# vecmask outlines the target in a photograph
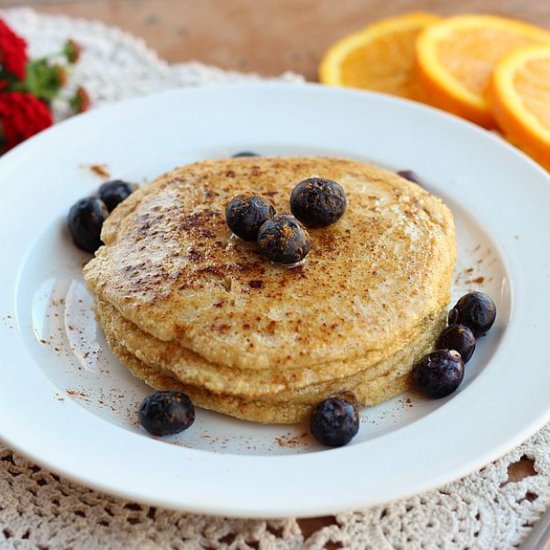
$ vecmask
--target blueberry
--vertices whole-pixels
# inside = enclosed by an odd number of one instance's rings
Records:
[[[359,427],[359,415],[355,406],[348,400],[341,398],[332,397],[321,401],[313,410],[310,419],[310,429],[315,438],[324,445],[335,447],[342,446],[348,443],[358,433]]]
[[[232,155],[232,158],[249,157],[256,157],[260,156],[260,155],[254,152],[248,151],[242,151]]]
[[[105,203],[110,213],[119,204],[125,200],[135,189],[135,185],[119,180],[114,180],[103,183],[99,188],[98,192],[99,198]]]
[[[469,328],[464,325],[454,324],[446,328],[440,335],[436,344],[437,349],[443,349],[454,350],[460,353],[462,360],[464,364],[468,362],[474,353],[476,342],[473,332]]]
[[[258,234],[258,242],[259,248],[263,255],[274,262],[285,264],[292,264],[303,260],[311,248],[311,240],[306,230],[295,217],[289,214],[278,214],[265,222],[261,227]]]
[[[183,393],[175,391],[156,391],[144,399],[139,410],[139,417],[141,425],[151,434],[159,436],[175,434],[187,429],[192,425],[195,419],[195,412],[193,404],[187,395]]]
[[[291,212],[302,222],[307,226],[312,227],[324,227],[333,224],[344,214],[347,204],[346,197],[343,189],[337,182],[330,180],[317,177],[313,177],[304,180],[297,184],[293,190],[290,197],[290,202]]]
[[[492,299],[485,293],[475,291],[467,294],[460,298],[448,315],[448,320],[449,324],[461,324],[470,328],[476,338],[484,335],[492,326],[496,317],[496,306]]]
[[[405,179],[417,184],[422,185],[422,181],[418,175],[414,171],[410,170],[402,170],[397,172],[398,175]]]
[[[103,223],[109,215],[108,209],[102,201],[96,197],[89,197],[80,200],[71,207],[68,214],[68,228],[76,246],[85,251],[93,253],[103,244],[100,237]]]
[[[271,202],[266,198],[252,192],[248,192],[235,197],[227,204],[225,212],[227,224],[233,233],[245,240],[250,241],[258,240],[258,232],[263,223],[275,215],[275,210]]]
[[[460,353],[454,350],[437,350],[425,356],[421,361],[414,365],[412,372],[412,378],[415,387],[427,396],[433,398],[442,398],[454,392],[458,387],[462,381],[464,376],[464,365]]]

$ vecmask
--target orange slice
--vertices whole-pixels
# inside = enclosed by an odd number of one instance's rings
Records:
[[[329,85],[350,87],[373,90],[412,99],[419,99],[421,90],[416,80],[414,67],[415,61],[415,41],[420,32],[428,26],[439,20],[437,16],[425,13],[411,13],[380,21],[364,30],[348,36],[337,42],[326,53],[319,68],[319,77],[321,82]]]
[[[550,32],[526,23],[494,16],[482,15],[464,15],[448,18],[427,28],[418,38],[417,47],[418,77],[431,103],[439,107],[487,127],[495,126],[486,95],[492,72],[497,62],[508,53],[520,47],[533,44],[550,44]]]
[[[525,151],[550,171],[550,46],[531,46],[516,51],[502,59],[497,65],[493,74],[489,95],[494,115],[507,138]]]

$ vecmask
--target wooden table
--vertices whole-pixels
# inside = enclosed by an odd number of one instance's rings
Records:
[[[545,0],[407,0],[148,0],[0,0],[0,7],[31,5],[42,12],[98,19],[141,37],[164,58],[171,62],[195,60],[233,70],[257,72],[264,75],[276,75],[288,70],[303,74],[310,80],[316,80],[318,62],[326,48],[338,38],[361,28],[377,19],[409,11],[429,11],[444,15],[471,12],[501,14],[520,18],[550,28],[550,2]],[[532,460],[523,456],[519,461],[508,468],[509,481],[516,481],[535,474]],[[321,527],[336,521],[332,516],[299,521],[306,537]]]
[[[290,70],[303,74],[310,80],[316,80],[318,62],[326,48],[338,38],[380,18],[408,11],[430,11],[442,14],[481,12],[512,16],[550,27],[550,2],[545,0],[299,0],[0,0],[0,7],[30,4],[44,12],[59,13],[101,20],[140,36],[164,58],[172,62],[195,60],[225,68],[274,75]]]

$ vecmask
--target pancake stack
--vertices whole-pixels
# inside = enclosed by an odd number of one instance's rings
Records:
[[[314,405],[328,396],[345,396],[367,407],[406,391],[413,364],[431,350],[444,324],[456,254],[453,218],[446,206],[419,186],[376,166],[340,158],[264,158],[256,157],[201,162],[178,168],[142,187],[117,207],[103,226],[103,245],[84,269],[85,281],[94,298],[96,317],[114,354],[132,373],[156,389],[172,389],[186,392],[196,405],[246,420],[264,423],[297,423],[306,418]],[[256,245],[233,236],[225,221],[225,205],[237,194],[251,190],[271,198],[278,213],[289,212],[289,195],[298,182],[313,175],[334,180],[344,188],[349,206],[343,217],[333,226],[309,230],[313,246],[303,264],[291,267],[273,264],[259,254]]]

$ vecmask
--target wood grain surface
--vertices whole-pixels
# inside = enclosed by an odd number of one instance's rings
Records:
[[[451,14],[472,12],[501,14],[520,18],[550,28],[550,0],[273,0],[0,0],[0,7],[31,5],[43,12],[58,13],[100,20],[120,27],[142,38],[164,58],[172,62],[195,60],[229,69],[257,72],[266,75],[274,75],[290,70],[303,74],[310,80],[316,80],[319,61],[326,48],[339,37],[359,29],[380,18],[409,11],[429,11],[441,14]]]

